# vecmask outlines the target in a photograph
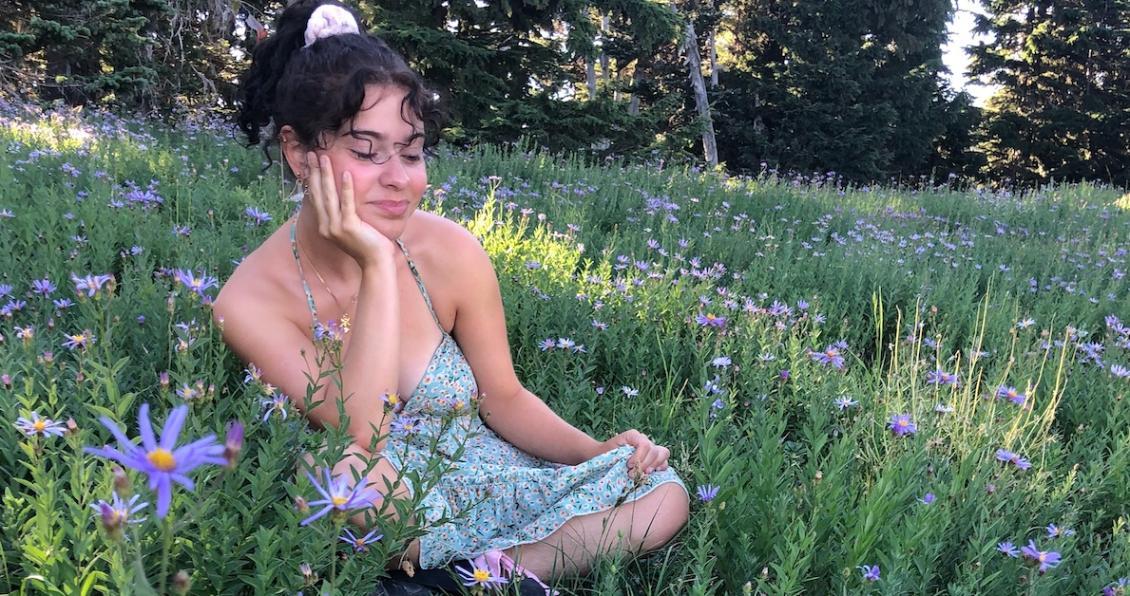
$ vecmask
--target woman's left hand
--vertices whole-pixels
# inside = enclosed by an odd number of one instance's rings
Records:
[[[637,478],[642,478],[651,472],[666,470],[670,452],[668,448],[654,444],[645,434],[633,429],[621,433],[604,442],[602,446],[606,452],[624,445],[634,446],[634,452],[628,461],[628,473]]]

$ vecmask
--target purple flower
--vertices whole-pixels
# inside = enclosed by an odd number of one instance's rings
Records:
[[[730,357],[726,356],[720,356],[713,359],[711,363],[715,368],[725,368],[731,365],[732,361]]]
[[[880,580],[880,569],[879,565],[863,565],[859,567],[861,571],[863,579],[868,581],[875,582]]]
[[[111,532],[115,529],[128,524],[142,523],[146,518],[136,518],[132,516],[148,506],[147,502],[135,504],[141,496],[136,494],[127,501],[123,500],[115,490],[109,503],[104,500],[90,506],[97,512],[96,516],[100,517],[104,528]]]
[[[83,449],[90,454],[111,459],[126,467],[135,469],[149,476],[149,490],[157,491],[157,518],[164,518],[168,510],[168,504],[173,500],[173,481],[183,486],[191,492],[194,485],[188,474],[194,469],[206,464],[224,465],[224,447],[216,443],[216,435],[212,434],[181,447],[176,447],[176,440],[184,423],[184,418],[189,415],[189,406],[177,406],[168,417],[158,443],[153,433],[153,427],[149,422],[149,404],[141,404],[138,414],[138,428],[141,433],[141,446],[136,446],[109,417],[103,416],[97,419],[118,439],[118,450],[111,447],[94,448],[90,447]]]
[[[272,413],[278,412],[282,419],[286,420],[288,415],[287,408],[288,399],[286,395],[281,393],[274,393],[271,398],[260,400],[266,411],[261,419],[265,423]]]
[[[940,386],[947,385],[951,385],[956,387],[960,387],[960,382],[956,374],[947,372],[941,369],[936,369],[936,370],[928,372],[926,376],[926,384],[931,385],[936,385]]]
[[[252,220],[251,223],[257,226],[271,221],[272,219],[270,214],[255,207],[252,206],[245,209],[244,214]]]
[[[711,313],[703,314],[697,315],[695,319],[696,323],[704,327],[708,327],[721,328],[725,326],[727,318],[722,316],[717,316]]]
[[[709,502],[715,498],[719,491],[719,487],[712,484],[707,484],[703,485],[698,485],[696,492],[698,497],[701,502]]]
[[[417,432],[419,425],[420,419],[416,417],[400,415],[393,419],[390,425],[390,432],[395,435],[403,436],[407,435],[411,435]]]
[[[844,395],[839,397],[834,400],[834,405],[842,411],[855,406],[859,403],[857,400],[853,400],[850,396]]]
[[[105,274],[99,275],[88,275],[81,278],[72,272],[71,278],[75,286],[76,294],[87,293],[87,297],[94,297],[102,288],[107,283],[114,279],[112,275]]]
[[[184,286],[202,298],[206,298],[205,292],[209,289],[218,286],[218,280],[203,273],[198,277],[190,270],[175,269],[174,276],[177,282]]]
[[[196,468],[209,463],[223,466],[226,462],[222,456],[225,447],[217,444],[214,435],[208,435],[194,442],[178,447],[176,443],[188,412],[188,406],[182,405],[174,409],[166,420],[159,443],[155,438],[149,418],[149,403],[143,403],[139,410],[138,421],[142,442],[140,446],[135,445],[112,420],[104,416],[99,419],[110,431],[118,442],[118,450],[110,447],[96,448],[87,447],[83,451],[116,461],[124,466],[148,474],[148,487],[157,492],[157,518],[164,518],[168,511],[172,495],[172,482],[177,482],[190,491],[194,491],[194,483],[186,475]]]
[[[1102,592],[1103,596],[1124,596],[1130,592],[1130,578],[1125,577],[1121,577],[1114,582],[1103,588]]]
[[[32,292],[46,297],[56,291],[57,287],[52,283],[50,279],[44,278],[46,279],[32,280]]]
[[[37,412],[33,411],[29,418],[19,417],[15,423],[15,427],[28,437],[39,436],[45,437],[51,435],[56,436],[60,436],[64,435],[66,431],[64,423],[55,421],[47,418],[40,418]]]
[[[501,576],[501,569],[492,570],[485,554],[468,561],[470,567],[464,567],[457,564],[455,568],[465,587],[498,588],[510,581]]]
[[[1015,558],[1019,557],[1019,550],[1010,542],[1007,541],[998,543],[997,548],[998,551],[1010,557]]]
[[[1061,561],[1061,553],[1054,551],[1041,551],[1037,549],[1033,540],[1030,540],[1027,546],[1021,548],[1021,552],[1023,556],[1034,564],[1039,564],[1038,571],[1041,574],[1045,573],[1048,569],[1056,567]]]
[[[322,510],[302,521],[300,525],[305,526],[332,511],[343,514],[351,510],[363,508],[371,506],[372,502],[383,497],[378,491],[362,487],[363,479],[355,485],[351,486],[350,479],[345,475],[339,475],[331,478],[330,469],[324,469],[325,484],[324,488],[308,471],[306,476],[323,499],[309,502],[310,506],[325,505]]]
[[[919,499],[919,502],[925,505],[930,505],[935,502],[936,498],[932,492],[927,492],[923,497]]]
[[[1110,364],[1110,373],[1116,378],[1121,378],[1123,379],[1130,378],[1130,368],[1115,364]]]
[[[77,334],[71,334],[66,336],[67,338],[63,345],[70,350],[85,349],[95,342],[95,337],[90,330],[85,330],[81,333]]]
[[[1020,456],[1019,454],[1002,449],[998,449],[995,454],[995,456],[998,461],[1011,463],[1021,470],[1027,470],[1031,467],[1031,463],[1026,459]]]
[[[1009,400],[1012,403],[1020,406],[1024,405],[1026,398],[1025,394],[1019,392],[1015,387],[1000,385],[995,393],[997,397]]]
[[[353,547],[355,552],[360,553],[366,552],[368,545],[378,541],[383,537],[383,534],[378,534],[376,527],[362,537],[358,537],[353,534],[350,529],[345,529],[345,534],[339,538],[341,541],[345,542]]]
[[[810,357],[816,362],[823,365],[832,367],[837,370],[843,370],[845,367],[845,361],[843,355],[843,351],[847,349],[847,345],[846,341],[841,340],[827,346],[823,352],[810,351]]]
[[[244,428],[241,422],[237,421],[232,421],[229,425],[225,441],[223,456],[227,463],[227,467],[230,469],[234,468],[236,464],[243,446],[244,434]]]
[[[1049,538],[1054,538],[1071,536],[1075,534],[1075,531],[1069,528],[1062,528],[1053,523],[1048,525],[1046,529]]]
[[[896,414],[891,417],[888,425],[893,434],[900,437],[910,434],[916,433],[917,429],[916,425],[909,414]]]
[[[547,338],[539,342],[539,347],[541,351],[547,351],[555,349],[558,343],[552,338]]]

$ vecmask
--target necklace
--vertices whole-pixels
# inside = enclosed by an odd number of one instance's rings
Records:
[[[335,303],[341,311],[345,311],[345,309],[336,295],[328,285],[315,264],[303,247],[299,246],[296,237],[295,244],[299,249],[305,255],[308,262],[312,268],[317,278],[322,285],[331,296]],[[358,297],[355,293],[350,302],[351,305],[356,303]],[[344,316],[348,316],[347,312]]]

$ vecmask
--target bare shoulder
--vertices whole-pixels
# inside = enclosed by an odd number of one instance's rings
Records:
[[[233,341],[232,332],[239,333],[240,329],[274,327],[282,323],[294,323],[290,305],[294,301],[293,290],[284,283],[281,272],[287,270],[278,264],[277,241],[273,237],[265,242],[242,261],[224,284],[213,305],[213,318],[223,326],[225,340],[239,351],[239,341]],[[238,354],[246,359],[247,354]]]
[[[419,258],[424,261],[445,280],[463,281],[468,275],[481,275],[484,261],[489,265],[489,260],[478,238],[460,223],[439,215],[423,212],[417,212],[419,219],[414,233],[427,239],[417,243],[427,252]],[[413,258],[418,256],[413,252]]]

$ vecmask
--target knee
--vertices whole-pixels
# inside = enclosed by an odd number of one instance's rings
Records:
[[[660,548],[670,542],[686,524],[689,518],[689,499],[685,490],[673,483],[667,483],[658,487],[648,496],[653,498],[654,513],[651,517],[652,522],[637,542],[644,553]]]

